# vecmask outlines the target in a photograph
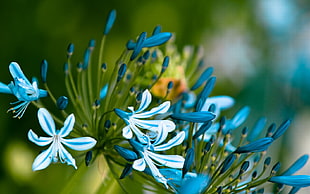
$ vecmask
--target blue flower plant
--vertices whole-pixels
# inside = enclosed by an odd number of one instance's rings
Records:
[[[130,192],[132,188],[128,186],[126,180],[138,182],[139,188],[159,193],[249,193],[278,192],[286,185],[292,187],[291,194],[302,188],[310,186],[310,175],[294,175],[295,172],[305,165],[308,159],[306,155],[297,160],[286,172],[280,173],[280,163],[274,161],[267,149],[286,132],[292,120],[286,120],[277,128],[275,123],[266,128],[266,119],[262,116],[252,128],[246,127],[246,121],[250,114],[250,108],[246,106],[242,108],[231,118],[222,115],[224,110],[232,108],[235,103],[233,98],[225,95],[211,96],[216,80],[212,74],[214,68],[206,68],[202,59],[201,50],[188,46],[180,53],[176,47],[170,32],[163,32],[160,26],[156,27],[150,36],[143,32],[134,40],[128,41],[120,57],[112,65],[105,62],[105,40],[111,31],[116,18],[116,11],[112,10],[108,15],[97,55],[95,55],[96,44],[94,39],[90,41],[82,59],[74,68],[74,44],[70,43],[67,49],[67,58],[64,66],[66,95],[56,97],[48,86],[48,63],[43,59],[40,71],[44,89],[39,89],[35,77],[30,84],[17,63],[13,62],[8,66],[14,81],[7,85],[0,82],[0,92],[15,95],[18,100],[10,110],[16,113],[14,117],[22,117],[31,101],[38,109],[39,124],[48,137],[40,137],[30,129],[28,133],[28,140],[40,146],[50,146],[36,157],[32,166],[33,171],[45,169],[52,163],[65,163],[74,167],[80,166],[81,156],[85,155],[85,165],[94,168],[103,165],[107,172],[102,176],[105,181],[116,180],[125,192]],[[52,112],[40,98],[48,96],[55,105],[58,112]],[[75,160],[64,146],[76,151],[83,151]],[[104,183],[97,189],[97,193],[106,193],[105,185],[118,185]],[[274,184],[273,190],[267,190],[266,184]],[[73,177],[83,176],[86,168]],[[63,126],[60,130],[56,130],[56,123]]]

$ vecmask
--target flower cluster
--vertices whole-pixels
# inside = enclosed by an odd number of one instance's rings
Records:
[[[292,186],[291,193],[297,192],[300,188],[310,186],[310,175],[293,175],[305,165],[308,159],[307,155],[302,156],[284,172],[280,173],[280,163],[272,160],[267,151],[270,146],[287,130],[292,121],[286,120],[277,127],[273,124],[266,128],[266,118],[260,118],[252,129],[243,126],[250,114],[250,108],[245,106],[230,118],[221,115],[222,111],[232,107],[236,101],[230,96],[210,96],[216,80],[212,75],[214,68],[205,68],[200,52],[191,47],[186,47],[182,54],[178,52],[171,38],[173,33],[163,31],[158,25],[149,37],[144,31],[134,40],[128,41],[125,49],[113,66],[104,62],[105,40],[111,30],[116,18],[116,10],[109,13],[100,44],[98,57],[94,56],[95,41],[91,39],[82,59],[75,68],[72,64],[74,60],[74,44],[69,44],[67,51],[67,60],[64,66],[66,96],[55,97],[49,87],[47,78],[48,64],[46,60],[41,61],[41,76],[44,89],[38,89],[38,82],[34,77],[31,84],[17,63],[13,62],[8,67],[14,80],[7,85],[0,82],[0,93],[14,94],[18,101],[11,104],[18,104],[8,110],[15,113],[14,118],[21,118],[30,102],[37,107],[39,124],[48,137],[40,137],[30,129],[28,133],[28,139],[39,146],[50,146],[36,157],[31,168],[35,171],[44,169],[52,163],[65,163],[77,169],[78,163],[64,146],[77,151],[84,151],[86,167],[92,165],[98,158],[103,156],[114,176],[118,176],[122,179],[133,174],[153,183],[154,191],[167,191],[179,193],[234,193],[263,192],[267,183],[275,183],[275,192],[281,191],[284,185]],[[50,99],[59,110],[59,113],[50,113],[45,104],[44,99]],[[55,122],[64,127],[57,131]],[[140,184],[147,185],[147,181]]]

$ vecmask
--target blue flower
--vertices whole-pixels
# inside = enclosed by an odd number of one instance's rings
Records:
[[[31,101],[35,101],[42,97],[46,97],[48,95],[46,90],[38,89],[38,84],[36,79],[34,77],[32,80],[32,84],[30,83],[23,73],[19,65],[15,62],[11,62],[9,66],[9,70],[13,78],[13,81],[9,84],[7,85],[1,82],[0,83],[0,93],[6,93],[15,95],[18,100],[18,101],[10,104],[18,104],[7,111],[11,111],[15,113],[14,118],[21,118]]]
[[[157,107],[155,107],[148,111],[142,112],[151,104],[152,97],[149,91],[145,90],[142,95],[141,102],[139,108],[135,111],[133,107],[127,107],[132,112],[126,112],[119,109],[114,109],[115,113],[126,122],[127,126],[123,127],[123,136],[128,139],[132,139],[133,135],[132,131],[136,135],[138,139],[142,144],[146,144],[151,139],[155,141],[163,141],[167,136],[167,134],[175,129],[175,123],[169,120],[144,120],[145,118],[149,118],[154,116],[154,115],[166,113],[170,107],[170,102],[166,101]],[[139,128],[144,129],[150,131],[147,135],[142,132]]]
[[[275,183],[283,184],[295,187],[306,187],[310,186],[310,176],[308,175],[292,175],[290,176],[275,176],[270,178],[269,181]]]
[[[156,165],[162,166],[166,166],[172,168],[176,168],[180,169],[183,167],[184,163],[184,159],[182,156],[176,155],[165,155],[154,153],[154,151],[164,151],[169,150],[169,149],[182,143],[185,137],[185,132],[183,131],[179,133],[174,137],[167,142],[168,143],[161,144],[162,140],[155,141],[155,142],[150,145],[143,145],[136,141],[132,139],[130,140],[130,144],[137,150],[141,158],[134,161],[133,164],[132,168],[139,171],[143,171],[147,168],[145,167],[148,166],[154,178],[159,182],[164,184],[168,189],[167,180],[160,172]],[[153,160],[155,161],[157,162],[153,162]]]
[[[64,145],[74,150],[81,151],[90,149],[95,146],[96,140],[90,137],[82,137],[70,139],[64,139],[64,137],[68,136],[72,130],[75,122],[75,118],[73,114],[69,115],[65,121],[63,126],[60,130],[56,130],[54,121],[52,117],[49,113],[45,108],[40,108],[38,112],[38,116],[39,122],[41,126],[45,133],[51,137],[38,137],[30,128],[28,135],[29,140],[36,144],[40,146],[45,146],[51,144],[47,150],[45,150],[37,156],[33,163],[32,168],[33,171],[44,169],[51,163],[60,161],[62,163],[66,163],[73,166],[77,169],[76,165],[75,160],[67,150],[62,146]]]

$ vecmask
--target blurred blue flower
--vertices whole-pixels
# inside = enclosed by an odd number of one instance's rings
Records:
[[[95,146],[96,140],[90,137],[82,137],[70,139],[64,139],[64,137],[68,136],[72,130],[75,122],[75,118],[73,114],[69,115],[65,121],[63,126],[60,130],[56,130],[54,121],[52,117],[48,111],[44,108],[40,108],[38,112],[38,116],[39,122],[42,128],[46,134],[51,137],[39,137],[30,129],[28,133],[28,139],[34,143],[40,146],[45,146],[51,144],[49,148],[38,155],[34,161],[32,167],[33,171],[45,169],[50,163],[59,161],[62,163],[66,163],[73,166],[77,169],[76,165],[75,160],[71,155],[64,147],[64,145],[74,150],[81,151],[90,149]]]
[[[9,84],[7,85],[1,82],[0,83],[0,93],[6,93],[15,95],[18,100],[18,101],[10,104],[18,104],[7,111],[12,111],[13,113],[17,113],[12,117],[17,118],[21,118],[31,101],[35,101],[42,97],[46,97],[48,95],[46,90],[38,89],[38,83],[36,79],[34,77],[32,80],[32,84],[30,83],[23,73],[19,65],[15,62],[11,62],[9,66],[9,70],[13,78],[13,81]]]

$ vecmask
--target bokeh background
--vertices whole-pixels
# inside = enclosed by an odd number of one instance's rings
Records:
[[[69,43],[75,43],[75,58],[82,58],[83,51],[91,38],[100,41],[107,13],[112,9],[117,9],[117,19],[107,41],[107,60],[113,61],[119,56],[127,40],[134,38],[143,31],[150,32],[159,23],[165,31],[175,32],[176,42],[180,50],[186,45],[203,46],[205,62],[209,66],[214,66],[217,83],[213,95],[230,95],[236,99],[236,106],[226,113],[230,116],[245,104],[251,107],[251,115],[246,124],[251,127],[260,116],[266,116],[268,124],[274,123],[279,124],[285,119],[292,118],[293,123],[286,135],[272,147],[273,157],[283,160],[283,166],[287,166],[303,154],[310,154],[310,75],[310,2],[306,0],[250,0],[230,1],[220,0],[216,1],[194,0],[158,0],[154,1],[130,0],[126,1],[122,0],[109,1],[103,0],[14,0],[0,2],[0,81],[8,84],[11,79],[8,68],[10,61],[18,61],[26,75],[39,77],[40,63],[45,58],[49,63],[49,72],[48,77],[50,87],[57,96],[66,94],[63,88],[63,65],[66,59],[66,48]],[[11,113],[6,113],[10,103],[16,99],[12,96],[0,94],[1,109],[0,114],[0,189],[1,193],[57,193],[74,169],[65,165],[53,165],[41,172],[31,172],[31,163],[39,151],[39,148],[27,140],[27,133],[30,128],[39,129],[35,108],[31,105],[21,120],[13,119]],[[301,173],[310,174],[309,162]],[[304,188],[300,193],[310,192]]]

